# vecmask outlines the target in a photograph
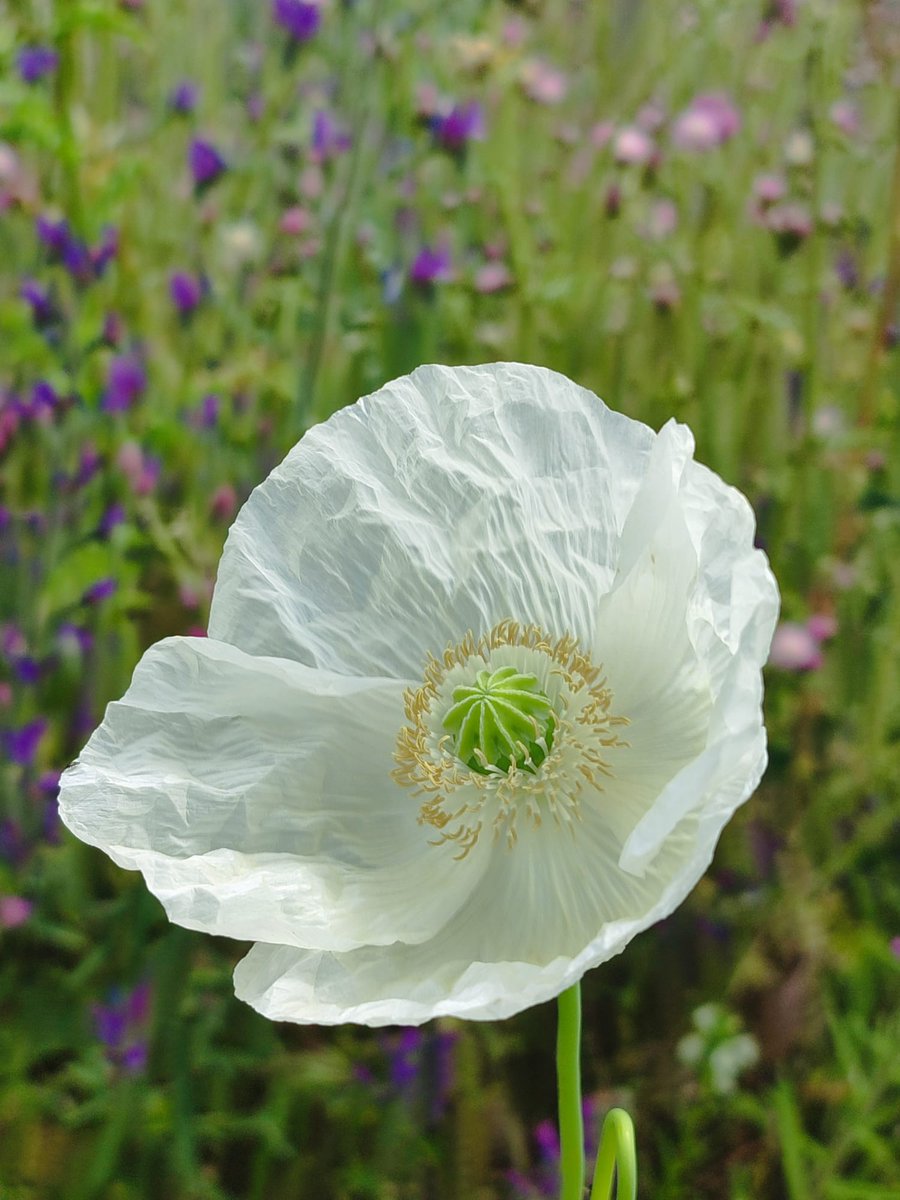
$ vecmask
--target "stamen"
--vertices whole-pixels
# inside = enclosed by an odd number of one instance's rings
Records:
[[[404,695],[408,724],[399,731],[392,778],[425,798],[417,819],[440,832],[434,844],[456,843],[458,860],[466,857],[477,843],[485,825],[511,849],[519,839],[519,816],[537,831],[548,813],[557,827],[573,828],[582,819],[581,804],[585,788],[602,791],[602,778],[613,776],[606,752],[627,745],[616,732],[629,720],[609,714],[612,696],[601,673],[570,634],[553,640],[538,627],[506,620],[478,639],[469,630],[457,645],[448,647],[440,659],[428,657],[422,686]],[[493,657],[499,649],[505,652],[499,663]]]

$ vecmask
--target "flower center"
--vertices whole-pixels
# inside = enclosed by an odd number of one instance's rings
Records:
[[[537,831],[546,821],[574,829],[584,804],[596,804],[611,773],[610,752],[628,746],[618,734],[628,718],[611,713],[612,695],[600,670],[569,633],[554,638],[535,625],[524,625],[508,618],[477,638],[470,630],[457,644],[448,646],[440,658],[427,658],[422,685],[404,693],[407,724],[398,731],[393,779],[423,798],[417,821],[438,831],[434,845],[453,843],[461,859],[471,852],[484,829],[514,847],[520,825]]]
[[[443,717],[442,726],[454,737],[456,756],[473,771],[483,775],[489,775],[492,768],[506,774],[514,762],[519,769],[534,773],[547,756],[552,746],[556,720],[550,699],[540,688],[537,676],[520,672],[515,666],[505,666],[495,670],[483,669],[477,672],[474,683],[455,687],[452,693],[453,705]]]

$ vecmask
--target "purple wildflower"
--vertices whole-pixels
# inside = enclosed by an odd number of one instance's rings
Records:
[[[56,323],[59,318],[59,314],[48,290],[44,289],[35,281],[27,280],[22,283],[19,294],[31,307],[32,319],[36,328],[41,329]]]
[[[89,653],[93,647],[94,637],[90,630],[71,622],[62,622],[57,631],[57,639],[64,652],[84,655]]]
[[[39,661],[31,656],[27,655],[15,660],[12,665],[14,674],[20,682],[28,686],[32,686],[39,682],[41,675],[41,667]]]
[[[732,138],[741,128],[741,116],[728,94],[720,92],[699,94],[677,118],[672,129],[672,139],[675,145],[686,151],[703,152],[721,145]]]
[[[50,383],[44,380],[38,380],[32,387],[29,409],[29,414],[32,418],[39,417],[43,414],[52,412],[59,407],[62,399]]]
[[[40,215],[36,221],[36,231],[38,238],[47,248],[52,259],[60,261],[75,281],[83,285],[102,275],[108,264],[118,252],[118,232],[112,228],[105,229],[100,244],[91,249],[84,241],[73,234],[68,222],[64,218],[57,221]]]
[[[12,865],[20,866],[26,861],[28,854],[27,843],[19,823],[10,818],[0,822],[0,859]]]
[[[201,401],[199,413],[199,420],[203,428],[209,429],[215,427],[218,420],[220,408],[220,398],[215,394],[211,393],[204,396]]]
[[[186,318],[192,315],[201,302],[205,292],[205,282],[201,277],[179,271],[170,275],[169,286],[170,297],[174,306],[181,317]]]
[[[560,1142],[554,1121],[547,1119],[538,1124],[534,1130],[534,1137],[542,1160],[558,1160],[560,1156]]]
[[[71,485],[75,489],[85,486],[95,476],[102,466],[103,460],[100,454],[92,444],[88,443],[82,449],[80,456],[78,469],[71,479]]]
[[[201,138],[196,138],[191,141],[188,156],[189,167],[194,183],[195,191],[199,193],[204,191],[215,183],[227,169],[227,164],[215,146],[208,141]]]
[[[140,360],[135,355],[123,355],[112,358],[107,373],[107,385],[102,398],[101,407],[105,412],[119,412],[127,410],[142,394],[146,386],[146,373]]]
[[[120,503],[116,502],[107,507],[104,512],[97,527],[97,531],[100,537],[106,540],[110,537],[113,529],[124,522],[126,518],[124,507]]]
[[[101,332],[101,341],[106,345],[112,348],[118,347],[124,335],[124,323],[120,314],[112,311],[105,315]]]
[[[199,90],[197,85],[189,80],[182,80],[171,91],[168,98],[168,106],[171,111],[179,115],[190,115],[196,107],[199,97]]]
[[[112,596],[117,591],[118,585],[117,580],[111,577],[104,577],[88,587],[82,595],[82,603],[91,605],[98,604]]]
[[[424,246],[413,261],[409,270],[410,283],[426,289],[438,282],[444,282],[452,278],[452,262],[449,248],[445,246],[434,249],[428,246]]]
[[[422,1031],[416,1027],[408,1027],[402,1029],[388,1049],[389,1070],[391,1083],[398,1094],[407,1096],[414,1086],[419,1076],[420,1069],[419,1054],[423,1038]]]
[[[349,149],[352,143],[350,135],[340,127],[326,111],[320,109],[315,112],[313,119],[313,125],[311,155],[313,162],[322,163]]]
[[[119,247],[118,232],[114,227],[108,227],[104,229],[100,243],[89,251],[90,261],[94,276],[98,278],[102,277],[108,264],[117,256]]]
[[[35,223],[37,237],[47,248],[53,257],[61,258],[71,237],[71,233],[68,223],[64,218],[57,221],[45,216],[38,216]]]
[[[11,762],[24,767],[30,766],[34,761],[42,738],[47,728],[47,722],[42,718],[37,718],[20,727],[8,729],[5,735],[5,745],[7,755]]]
[[[432,118],[431,127],[436,143],[453,155],[460,156],[465,152],[470,141],[483,139],[485,133],[483,111],[481,106],[476,100],[463,105],[455,105],[444,115],[438,115]]]
[[[321,23],[321,12],[318,3],[308,3],[303,0],[272,0],[272,14],[274,21],[286,31],[295,42],[307,42],[317,33]]]
[[[129,992],[114,990],[106,1005],[93,1005],[93,1018],[96,1035],[105,1048],[106,1056],[111,1065],[125,1073],[133,1075],[141,1073],[146,1066],[147,1056],[146,1028],[148,1023],[150,999],[150,985],[143,982]]]
[[[17,66],[21,80],[30,85],[39,82],[42,78],[56,70],[59,60],[58,54],[54,49],[44,46],[29,46],[21,49],[17,57]]]

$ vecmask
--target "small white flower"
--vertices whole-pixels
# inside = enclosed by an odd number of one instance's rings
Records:
[[[749,1034],[742,1031],[739,1018],[717,1003],[707,1003],[697,1008],[693,1014],[694,1029],[679,1041],[677,1051],[680,1061],[686,1065],[698,1069],[701,1077],[715,1094],[726,1095],[736,1090],[738,1079],[742,1072],[759,1061],[760,1053],[756,1040]]]
[[[208,639],[170,638],[147,651],[123,700],[112,705],[78,761],[62,777],[61,812],[71,830],[125,867],[140,869],[174,922],[257,943],[235,971],[236,993],[270,1018],[317,1023],[416,1024],[440,1015],[500,1018],[557,995],[677,906],[707,868],[723,825],[757,785],[766,763],[761,676],[777,612],[777,589],[762,553],[753,548],[753,514],[742,496],[693,460],[691,433],[672,421],[659,433],[606,408],[593,394],[548,370],[512,363],[464,368],[423,367],[315,427],[249,499],[229,534],[213,599]]]

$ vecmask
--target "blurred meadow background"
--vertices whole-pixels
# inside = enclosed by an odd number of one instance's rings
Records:
[[[60,830],[55,784],[151,642],[170,634],[203,634],[222,541],[240,503],[311,424],[423,361],[525,360],[560,370],[655,428],[674,415],[694,428],[700,458],[748,494],[784,597],[767,679],[771,765],[762,787],[726,830],[711,871],[680,910],[584,981],[587,1139],[611,1104],[625,1104],[637,1122],[643,1196],[664,1200],[886,1200],[900,1196],[900,401],[899,5],[889,0],[343,0],[3,0],[0,12],[0,1192],[1,1200],[419,1200],[533,1200],[556,1195],[553,1004],[491,1026],[439,1021],[417,1030],[273,1026],[232,998],[231,968],[247,947],[171,927],[141,881]]]

